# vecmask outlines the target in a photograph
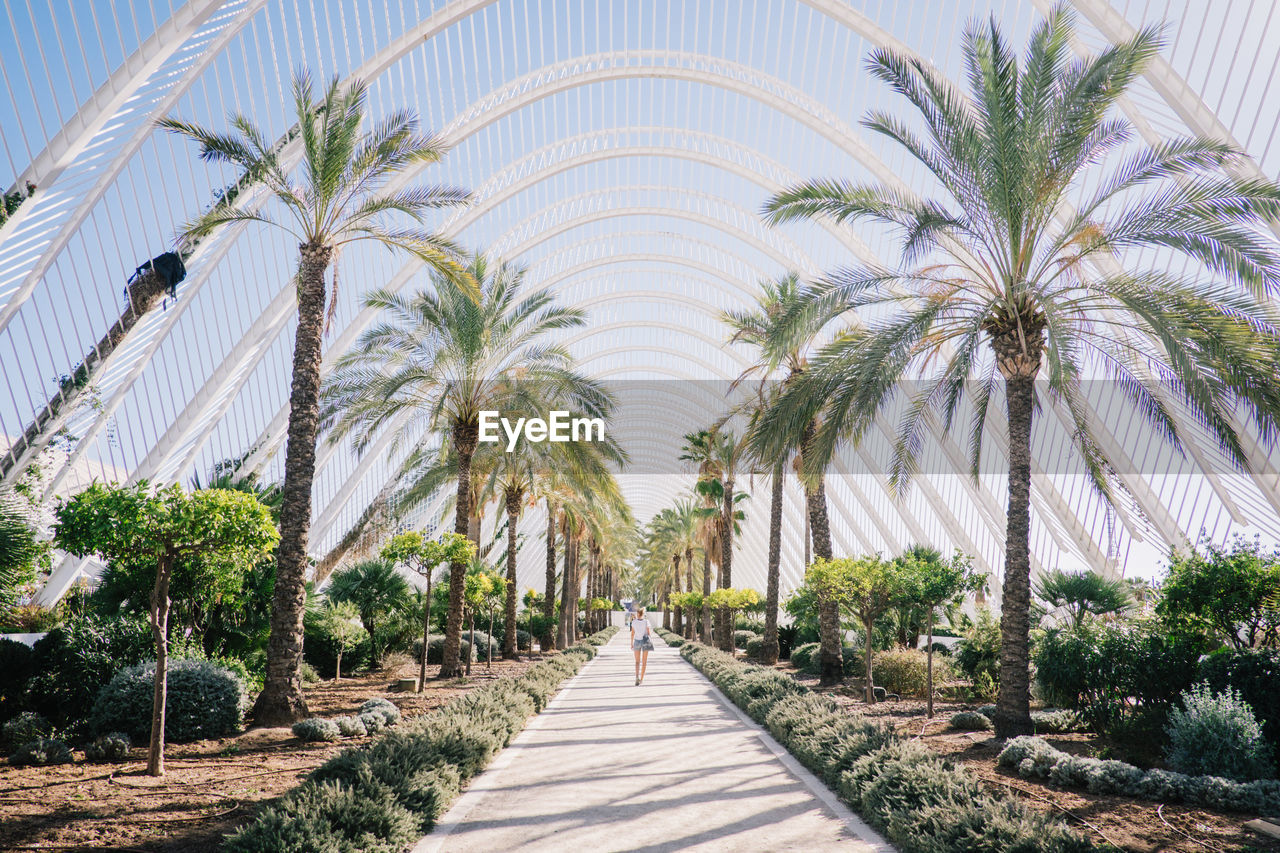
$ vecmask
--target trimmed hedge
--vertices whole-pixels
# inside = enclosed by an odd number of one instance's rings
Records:
[[[1166,803],[1181,802],[1192,805],[1257,814],[1272,814],[1280,812],[1280,780],[1237,782],[1214,776],[1192,776],[1165,770],[1144,770],[1120,761],[1081,757],[1061,752],[1039,737],[1021,736],[1009,741],[998,757],[998,765],[1016,769],[1021,776],[1046,780],[1058,786],[1084,788],[1093,794],[1118,794]]]
[[[1095,849],[1089,840],[1078,835],[1056,820],[1018,801],[985,791],[976,778],[949,760],[919,744],[900,741],[892,728],[841,708],[834,700],[814,693],[780,672],[739,661],[724,653],[690,641],[680,653],[753,718],[762,723],[775,738],[904,853],[956,853],[983,850],[1071,853]]]
[[[255,821],[227,838],[223,848],[226,853],[309,853],[313,851],[380,851],[399,853],[432,828],[465,783],[482,769],[523,728],[532,714],[542,710],[564,680],[579,670],[619,629],[611,626],[559,654],[540,661],[518,677],[502,679],[450,700],[432,713],[403,723],[365,746],[346,749],[324,763],[302,784],[259,813]],[[385,709],[372,699],[358,719],[384,721]]]

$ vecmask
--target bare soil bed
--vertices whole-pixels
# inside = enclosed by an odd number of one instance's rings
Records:
[[[924,744],[966,766],[992,788],[1001,788],[1042,810],[1056,812],[1097,843],[1136,853],[1212,853],[1219,851],[1280,851],[1280,843],[1244,828],[1243,824],[1259,815],[1212,811],[1192,807],[1053,788],[1038,780],[1024,779],[1010,769],[995,766],[1001,745],[989,732],[959,732],[948,728],[948,719],[955,711],[976,709],[974,704],[935,701],[933,720],[926,719],[926,703],[919,699],[891,700],[867,707],[858,688],[818,688],[818,678],[800,673],[785,661],[777,667],[817,692],[828,694],[841,704],[860,713],[892,722],[901,735],[920,738]],[[1044,736],[1056,749],[1095,757],[1103,746],[1093,734],[1074,733]]]
[[[0,851],[38,850],[67,851],[144,851],[148,853],[217,851],[224,835],[250,820],[259,805],[286,792],[331,755],[369,738],[350,738],[334,743],[302,743],[286,728],[251,729],[233,738],[170,746],[166,751],[167,776],[158,779],[145,775],[145,748],[134,748],[129,761],[116,764],[86,763],[82,752],[76,752],[76,763],[46,767],[13,767],[0,763]],[[521,674],[539,658],[531,659],[494,662],[490,671],[483,663],[473,664],[471,678],[428,682],[423,694],[389,691],[396,679],[417,677],[418,666],[402,656],[377,673],[308,686],[305,693],[312,715],[329,717],[354,713],[365,700],[381,695],[394,703],[407,718],[435,709],[449,699],[499,678]]]

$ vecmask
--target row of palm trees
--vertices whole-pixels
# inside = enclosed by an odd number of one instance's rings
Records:
[[[763,208],[773,224],[813,218],[880,223],[901,237],[897,259],[836,269],[809,286],[787,278],[765,289],[755,310],[732,318],[735,339],[759,350],[759,373],[782,380],[761,392],[742,441],[717,428],[689,450],[700,470],[696,502],[721,515],[718,566],[724,586],[731,584],[735,483],[748,456],[794,466],[804,486],[814,556],[832,557],[823,476],[838,446],[859,441],[909,378],[921,383],[899,425],[889,479],[898,490],[909,485],[925,431],[938,422],[947,430],[964,414],[972,470],[977,474],[994,403],[1005,407],[1009,471],[997,732],[1004,736],[1030,732],[1027,654],[1030,559],[1031,440],[1039,380],[1067,420],[1098,495],[1109,501],[1123,486],[1081,389],[1085,376],[1113,379],[1156,434],[1180,448],[1187,437],[1182,412],[1190,412],[1237,467],[1251,470],[1241,422],[1270,442],[1280,424],[1280,337],[1272,297],[1280,286],[1280,254],[1266,226],[1280,216],[1280,188],[1270,181],[1236,177],[1240,152],[1217,140],[1181,137],[1143,148],[1114,110],[1161,45],[1159,31],[1150,27],[1089,57],[1075,58],[1072,14],[1057,6],[1033,31],[1021,61],[993,20],[969,26],[962,41],[967,92],[915,57],[889,48],[872,53],[867,70],[911,103],[914,118],[873,112],[863,124],[905,150],[928,173],[931,195],[838,179],[808,181],[777,194]],[[353,241],[374,240],[418,257],[435,274],[436,291],[406,299],[380,294],[389,342],[416,329],[425,336],[397,355],[373,328],[341,366],[326,397],[324,422],[336,436],[358,436],[417,420],[445,433],[457,476],[455,529],[467,533],[474,524],[475,403],[502,383],[489,372],[465,373],[459,364],[506,363],[497,350],[480,357],[487,299],[513,271],[460,260],[457,248],[421,226],[427,211],[467,201],[467,193],[447,187],[384,190],[393,174],[442,155],[439,139],[419,134],[413,116],[398,112],[364,134],[365,88],[332,84],[317,103],[305,75],[294,85],[304,162],[294,182],[249,120],[234,116],[229,136],[171,120],[165,125],[198,141],[204,159],[234,164],[261,179],[289,218],[279,224],[299,240],[299,311],[283,491],[280,554],[267,683],[256,707],[259,723],[286,722],[304,712],[298,670],[315,443],[321,424],[320,343],[330,291],[325,279],[339,251]],[[567,496],[547,501],[565,542],[587,542],[589,566],[613,525],[585,519]],[[822,612],[824,678],[839,677],[838,614]],[[278,225],[264,214],[219,208],[188,228],[196,236],[244,219]],[[444,357],[444,312],[472,318],[458,330],[456,363]],[[604,408],[589,380],[574,376],[567,397]],[[874,317],[827,334],[827,323],[860,314]],[[553,356],[543,367],[569,381],[570,367]],[[515,505],[525,498],[524,475],[510,473]],[[1175,254],[1193,261],[1190,273],[1175,272]],[[409,230],[388,224],[397,215],[415,223]]]
[[[832,179],[809,180],[767,199],[763,211],[773,225],[808,219],[877,223],[898,236],[898,257],[890,262],[842,267],[805,286],[792,276],[764,285],[753,310],[726,315],[734,340],[756,349],[756,366],[739,380],[774,378],[747,410],[746,454],[774,476],[768,574],[772,593],[777,574],[782,472],[789,459],[804,484],[813,551],[818,558],[832,557],[822,478],[839,447],[858,444],[900,393],[908,397],[888,466],[890,484],[900,492],[910,484],[927,431],[963,426],[972,474],[976,477],[990,432],[1007,435],[1008,498],[1002,597],[1000,681],[996,727],[999,736],[1029,734],[1030,495],[1033,422],[1048,405],[1063,412],[1096,494],[1107,503],[1126,487],[1083,390],[1086,377],[1110,380],[1156,436],[1182,450],[1194,420],[1242,472],[1253,468],[1241,431],[1248,428],[1268,446],[1280,427],[1280,315],[1273,300],[1280,290],[1280,254],[1268,227],[1280,217],[1280,187],[1267,180],[1238,177],[1242,153],[1218,140],[1188,136],[1141,147],[1128,123],[1114,115],[1118,102],[1163,45],[1156,27],[1085,58],[1075,57],[1073,14],[1059,5],[1033,31],[1021,61],[993,19],[969,25],[962,42],[967,92],[914,56],[883,48],[869,56],[868,71],[910,102],[914,117],[872,112],[863,125],[901,147],[928,173],[931,195],[921,196],[900,187]],[[838,618],[833,608],[821,613],[824,682],[839,680]],[[1178,273],[1177,255],[1192,262]]]

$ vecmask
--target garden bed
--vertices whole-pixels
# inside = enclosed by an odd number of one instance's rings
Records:
[[[1055,788],[1036,780],[1022,778],[1013,769],[996,766],[1001,744],[988,732],[963,732],[949,729],[947,721],[952,713],[977,707],[967,703],[934,701],[935,717],[926,722],[924,699],[905,699],[866,706],[859,691],[848,687],[818,688],[818,678],[798,671],[785,660],[776,667],[800,683],[865,716],[891,722],[901,734],[919,738],[926,746],[960,763],[991,787],[1008,790],[1041,810],[1072,814],[1071,824],[1100,844],[1110,843],[1123,850],[1144,853],[1204,853],[1208,851],[1280,851],[1280,840],[1268,839],[1243,827],[1244,822],[1256,816],[1174,804],[1167,805],[1126,797]],[[1105,747],[1097,736],[1087,733],[1045,735],[1047,741],[1065,752],[1096,757]]]
[[[328,743],[303,743],[287,728],[251,729],[235,737],[167,747],[168,774],[161,780],[144,775],[146,747],[134,747],[129,761],[116,764],[83,762],[83,753],[76,751],[76,764],[33,767],[0,766],[0,851],[37,849],[78,850],[218,851],[224,835],[249,821],[258,805],[296,787],[303,777],[340,750],[369,738]],[[523,674],[538,658],[516,662],[495,660],[491,672],[481,663],[473,665],[470,679],[429,682],[423,694],[390,691],[397,678],[416,677],[419,664],[405,660],[373,674],[322,682],[305,688],[310,711],[319,717],[351,714],[367,699],[380,696],[392,701],[406,717],[418,716],[458,696],[502,678]]]

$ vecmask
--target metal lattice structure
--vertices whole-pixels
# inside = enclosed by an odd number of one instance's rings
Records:
[[[436,225],[451,238],[528,266],[528,282],[590,312],[590,325],[564,339],[584,370],[609,382],[632,383],[631,418],[612,427],[634,459],[621,485],[641,521],[690,484],[648,425],[665,418],[695,429],[710,420],[695,383],[731,381],[749,364],[749,352],[726,344],[720,312],[750,305],[759,280],[793,269],[808,276],[850,260],[890,261],[896,251],[887,232],[823,224],[769,229],[757,214],[765,197],[799,178],[839,174],[916,190],[927,184],[919,166],[858,126],[866,110],[903,108],[861,65],[868,51],[885,45],[912,52],[955,78],[959,73],[958,35],[967,19],[994,14],[1019,42],[1050,4],[972,1],[947,8],[866,0],[408,0],[382,6],[355,0],[59,0],[43,7],[2,0],[7,27],[0,26],[0,183],[28,197],[0,227],[0,448],[11,446],[121,310],[120,289],[135,266],[171,246],[176,229],[240,176],[201,165],[183,142],[155,131],[154,120],[173,113],[218,127],[232,109],[246,113],[280,141],[283,162],[296,164],[299,146],[290,136],[289,73],[303,64],[319,77],[368,80],[373,114],[409,106],[450,142],[451,153],[418,177],[475,189],[475,204],[443,215]],[[229,458],[269,480],[281,477],[295,303],[291,277],[297,249],[279,236],[237,225],[192,248],[178,297],[146,316],[99,368],[78,402],[50,420],[31,449],[9,460],[6,485],[38,462],[35,491],[46,503],[88,479],[187,481]],[[1033,564],[1151,575],[1168,545],[1238,532],[1280,539],[1280,482],[1276,460],[1244,430],[1256,470],[1241,475],[1204,439],[1176,458],[1146,440],[1139,422],[1095,399],[1100,434],[1128,496],[1111,510],[1094,498],[1069,450],[1046,439],[1033,484]],[[1158,15],[1168,22],[1168,46],[1121,106],[1144,141],[1195,133],[1231,141],[1249,154],[1242,175],[1280,176],[1274,133],[1280,107],[1280,17],[1266,0],[1157,5],[1135,0],[1076,0],[1080,53],[1126,37]],[[958,439],[934,430],[936,464],[899,500],[879,468],[893,433],[889,416],[834,469],[828,488],[837,550],[895,552],[917,540],[962,549],[996,573],[1003,549],[1005,487],[997,473],[969,478]],[[317,558],[329,552],[385,493],[396,463],[382,435],[362,457],[341,445],[323,445],[318,455],[311,543]],[[373,319],[359,297],[372,287],[426,287],[421,265],[359,249],[344,257],[343,289],[325,355],[326,370]],[[763,587],[768,514],[761,497],[749,518],[736,567],[742,582]],[[795,585],[802,571],[800,491],[788,483],[783,587]],[[59,565],[40,597],[55,602],[84,567],[69,559]],[[519,560],[522,587],[542,577],[540,549],[527,548]],[[532,540],[546,527],[540,510],[526,513],[520,527]],[[249,186],[236,202],[251,209],[265,201]],[[1062,413],[1049,412],[1042,429],[1065,429]],[[422,512],[427,525],[444,509],[441,503]]]

